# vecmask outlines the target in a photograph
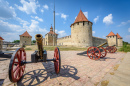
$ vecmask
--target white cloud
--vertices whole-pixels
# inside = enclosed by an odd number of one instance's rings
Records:
[[[96,32],[94,31],[92,31],[92,33],[94,36]]]
[[[95,19],[94,17],[94,21],[96,24],[97,20],[99,20],[99,17],[98,15]]]
[[[23,30],[21,26],[13,24],[7,23],[9,22],[5,22],[1,20],[0,21],[0,29],[1,27],[0,32],[19,32]]]
[[[77,17],[76,15],[75,20]]]
[[[0,1],[0,18],[3,19],[7,19],[11,18],[16,17],[16,14],[14,9],[11,5],[10,7],[9,4],[7,1],[1,0]]]
[[[121,22],[121,24],[117,26],[119,27],[127,24],[130,23],[130,20],[129,20],[125,22]]]
[[[64,14],[64,13],[61,13],[61,19],[62,17],[65,21],[66,19],[66,18],[69,16]]]
[[[104,23],[107,25],[113,24],[113,20],[112,22],[113,17],[112,14],[107,15],[109,16],[104,17],[103,22]]]
[[[31,17],[36,19],[41,22],[43,22],[43,19],[38,17],[38,16],[33,17],[32,15]]]
[[[21,19],[22,18],[16,17],[14,18],[19,22],[21,22],[19,23],[23,25],[23,29],[24,27],[25,29],[29,27],[27,25],[31,24],[30,23],[26,21]]]
[[[88,19],[88,12],[83,12],[87,19]]]
[[[128,32],[130,32],[130,28],[128,28]]]
[[[43,5],[43,8],[48,10],[49,9],[48,5],[44,4],[46,5]]]
[[[58,32],[58,38],[59,38],[63,37],[67,35],[65,31],[63,30],[59,31],[55,31]]]
[[[40,10],[43,14],[44,10],[43,9]]]
[[[27,14],[31,14],[32,13],[37,14],[36,11],[37,8],[41,6],[37,3],[39,2],[35,2],[35,0],[29,0],[29,2],[25,1],[26,0],[21,0],[20,3],[24,6],[19,6],[15,4],[16,7],[20,10],[27,13]]]
[[[60,15],[60,13],[55,13],[55,15]]]

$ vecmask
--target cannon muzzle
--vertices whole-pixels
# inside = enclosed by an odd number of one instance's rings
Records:
[[[38,49],[38,53],[41,59],[43,59],[43,41],[42,43],[43,39],[43,36],[40,34],[36,34],[35,37],[37,43]]]

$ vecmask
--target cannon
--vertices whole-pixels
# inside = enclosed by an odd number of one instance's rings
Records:
[[[101,58],[103,58],[107,55],[108,51],[110,53],[115,53],[117,51],[117,47],[116,49],[115,45],[111,46],[106,46],[108,47],[104,48],[102,46],[107,44],[107,42],[104,43],[96,47],[92,47],[94,46],[88,48],[87,51],[87,55],[90,59],[97,60]]]
[[[61,62],[60,51],[58,47],[56,47],[54,51],[54,55],[53,59],[47,59],[47,51],[43,49],[45,48],[43,48],[42,35],[40,34],[36,34],[35,37],[37,43],[38,49],[38,51],[35,51],[35,52],[31,54],[31,61],[29,62],[26,61],[26,53],[24,49],[25,48],[20,48],[16,49],[16,50],[13,54],[10,61],[9,68],[9,73],[8,71],[9,78],[11,82],[17,82],[21,79],[23,75],[25,70],[26,64],[32,63],[43,62],[52,61],[54,62],[54,66],[56,74],[59,74],[60,72],[61,66]]]

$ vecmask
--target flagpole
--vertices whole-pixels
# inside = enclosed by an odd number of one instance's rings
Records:
[[[55,0],[54,1],[54,23],[53,21],[54,25],[54,28],[53,33],[54,31],[53,36],[53,46],[55,46]]]

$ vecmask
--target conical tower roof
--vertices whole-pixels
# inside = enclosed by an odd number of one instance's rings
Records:
[[[84,21],[88,21],[88,20],[81,10],[80,8],[80,11],[77,17],[74,22],[74,23]]]
[[[115,35],[112,31],[106,36],[115,36]]]
[[[27,31],[25,32],[21,35],[19,36],[23,36],[32,37]]]
[[[5,40],[1,37],[0,35],[0,40]]]
[[[122,38],[117,32],[116,36],[117,34],[117,38]]]
[[[74,24],[78,22],[82,22],[87,21],[85,22],[90,22],[86,17],[80,8],[80,11],[74,22],[75,23],[72,23],[70,27]],[[92,22],[91,21],[91,23],[92,23]]]

